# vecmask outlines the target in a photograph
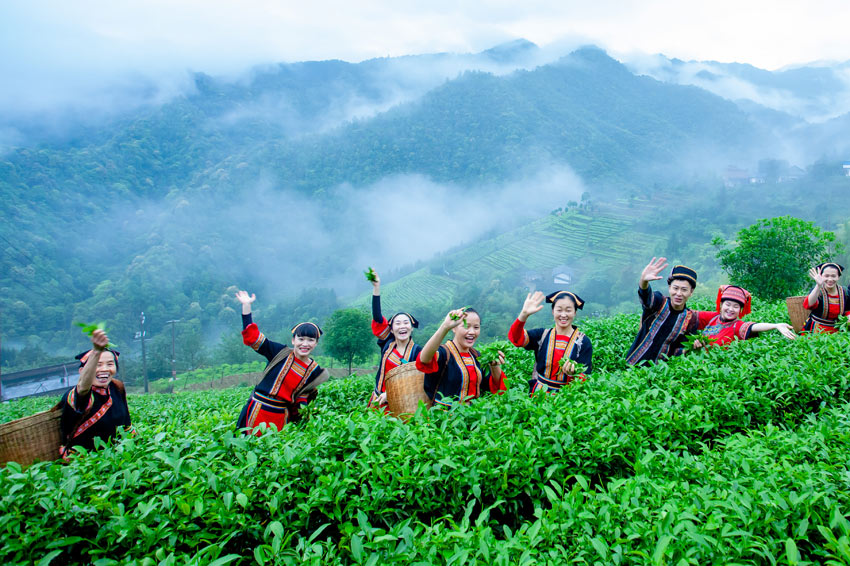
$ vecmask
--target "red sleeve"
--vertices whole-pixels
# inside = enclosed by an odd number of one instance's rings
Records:
[[[740,321],[736,328],[736,336],[741,340],[745,340],[750,338],[752,334],[752,327],[756,324],[752,322],[744,322]]]
[[[509,342],[518,347],[523,347],[527,345],[529,341],[529,337],[524,328],[525,323],[517,319],[512,323],[508,335]]]
[[[700,330],[704,329],[713,318],[720,313],[709,311],[697,311],[698,319],[698,327]]]
[[[506,376],[504,372],[500,371],[501,375],[502,376],[494,390],[494,381],[492,375],[490,378],[490,389],[492,393],[500,395],[507,391],[506,382]]]
[[[421,361],[421,350],[416,359],[416,368],[420,371],[424,373],[436,373],[439,369],[439,351],[434,354],[431,363],[426,364]]]
[[[810,305],[808,300],[808,296],[806,296],[803,302],[803,308],[808,310],[812,310],[816,308],[820,305],[820,297],[818,296],[815,303],[812,305]]]
[[[265,340],[263,333],[259,331],[258,327],[255,323],[251,323],[242,331],[243,343],[246,345],[252,347],[255,351],[260,347]]]
[[[387,338],[390,333],[390,329],[386,319],[382,317],[382,321],[380,323],[373,320],[371,324],[373,335],[382,340]]]

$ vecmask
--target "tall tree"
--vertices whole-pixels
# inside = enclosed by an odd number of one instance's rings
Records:
[[[807,273],[812,266],[830,259],[833,254],[840,253],[842,247],[832,232],[824,231],[810,222],[789,216],[761,219],[755,224],[741,230],[737,234],[734,246],[720,238],[715,238],[711,243],[718,248],[717,256],[723,269],[729,276],[732,283],[743,287],[762,299],[775,300],[799,293],[809,284]]]
[[[352,363],[356,360],[366,360],[372,352],[372,343],[373,337],[370,329],[371,317],[366,313],[357,309],[340,309],[333,312],[325,324],[325,335],[322,339],[326,350],[331,356],[347,363],[349,375],[352,370]]]

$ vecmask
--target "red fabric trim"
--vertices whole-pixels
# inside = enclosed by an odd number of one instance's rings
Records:
[[[436,373],[439,369],[439,355],[436,351],[434,355],[431,362],[427,364],[421,361],[421,350],[418,356],[417,354],[416,364],[416,368],[420,371],[424,373]]]
[[[518,347],[524,347],[528,342],[524,328],[525,323],[517,319],[512,324],[509,331],[508,336],[509,341],[514,345]]]
[[[696,311],[698,318],[698,328],[701,330],[705,328],[716,316],[719,316],[719,312],[703,311]]]
[[[495,394],[502,395],[507,391],[506,380],[506,376],[504,372],[500,371],[501,375],[501,379],[499,381],[499,385],[494,392],[493,388],[493,378],[491,375],[490,384],[491,392]]]
[[[389,334],[389,326],[386,318],[382,316],[382,322],[379,323],[372,320],[371,325],[373,335],[381,339],[385,339]]]
[[[246,345],[251,346],[258,340],[260,333],[258,327],[256,323],[252,323],[242,330],[243,343]]]

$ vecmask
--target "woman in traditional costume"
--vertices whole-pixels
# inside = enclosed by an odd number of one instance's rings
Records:
[[[372,271],[373,294],[372,299],[372,312],[373,320],[371,325],[373,334],[378,338],[377,343],[381,350],[381,358],[375,378],[375,386],[367,405],[388,411],[385,379],[388,371],[405,363],[414,363],[422,347],[414,343],[412,337],[412,330],[419,327],[419,323],[411,314],[404,312],[395,313],[389,320],[384,318],[381,310],[380,287],[380,278],[376,272]]]
[[[116,436],[118,428],[122,427],[129,432],[133,432],[124,386],[122,382],[114,377],[118,369],[118,352],[108,348],[109,341],[107,335],[101,330],[95,330],[91,335],[92,349],[75,357],[80,361],[80,377],[77,384],[65,393],[57,406],[62,411],[60,426],[63,439],[59,454],[65,459],[77,446],[90,450],[94,448],[94,438],[108,440]]]
[[[487,392],[500,394],[506,390],[506,379],[501,367],[504,362],[504,354],[499,350],[497,360],[492,361],[487,368],[482,368],[477,359],[479,354],[473,347],[480,333],[480,316],[473,308],[451,310],[438,329],[421,350],[416,361],[416,368],[425,373],[424,390],[437,407],[450,408],[453,402],[467,403]],[[454,331],[452,339],[442,345],[443,340],[450,331]]]
[[[317,344],[322,332],[316,324],[309,322],[300,323],[292,329],[292,347],[268,340],[252,320],[251,305],[256,297],[244,291],[237,291],[236,298],[242,304],[243,342],[269,360],[261,378],[239,417],[236,427],[252,429],[262,424],[273,425],[280,431],[288,422],[295,422],[300,419],[299,410],[315,398],[317,386],[328,379],[329,373],[320,367],[310,356]],[[258,430],[254,433],[260,435],[262,431]]]
[[[584,301],[575,294],[567,291],[557,291],[545,297],[541,291],[528,294],[520,313],[510,328],[508,338],[513,345],[535,352],[535,367],[529,382],[531,395],[539,391],[548,392],[553,395],[575,378],[582,380],[592,371],[592,345],[590,339],[575,327],[573,323],[578,310],[582,309]],[[524,326],[529,316],[542,310],[544,300],[552,305],[552,312],[555,327],[526,330]],[[576,363],[584,366],[583,371],[577,371]]]
[[[772,330],[777,330],[788,339],[794,339],[795,335],[791,326],[786,323],[767,323],[745,322],[740,319],[751,312],[751,294],[746,290],[740,287],[732,285],[724,285],[719,288],[716,300],[716,311],[697,311],[699,326],[703,336],[710,340],[700,340],[703,346],[709,346],[713,345],[726,346],[735,340],[745,340],[756,336],[760,333]]]
[[[802,331],[814,333],[833,333],[837,331],[835,324],[838,317],[843,314],[847,315],[850,310],[850,297],[847,289],[840,286],[838,281],[845,267],[829,261],[812,268],[808,273],[816,284],[808,296],[804,299],[803,308],[811,310]]]

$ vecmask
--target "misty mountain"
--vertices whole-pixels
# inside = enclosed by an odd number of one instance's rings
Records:
[[[123,341],[132,337],[143,309],[152,325],[178,317],[210,336],[239,322],[227,289],[232,285],[253,289],[269,304],[294,296],[300,289],[333,288],[343,295],[357,292],[362,267],[370,264],[397,275],[451,247],[514,228],[588,195],[603,192],[613,198],[632,198],[659,184],[674,185],[693,175],[715,175],[730,163],[753,164],[764,157],[780,157],[794,139],[782,137],[801,125],[776,111],[742,106],[697,87],[667,83],[636,74],[597,48],[583,48],[553,62],[533,44],[519,41],[473,55],[441,54],[370,60],[357,64],[334,61],[295,63],[255,69],[237,81],[196,74],[188,92],[161,104],[147,104],[65,136],[14,148],[0,157],[0,187],[5,221],[0,229],[2,333],[13,345],[37,339],[62,349],[80,337],[68,334],[73,320],[108,320]],[[841,124],[836,121],[822,139],[831,144]]]
[[[724,63],[713,61],[683,61],[658,55],[650,57],[637,57],[626,63],[634,72],[651,76],[666,83],[693,85],[728,99],[747,101],[809,121],[820,122],[850,111],[850,61],[831,63],[817,63],[772,71],[764,70],[744,63]]]

